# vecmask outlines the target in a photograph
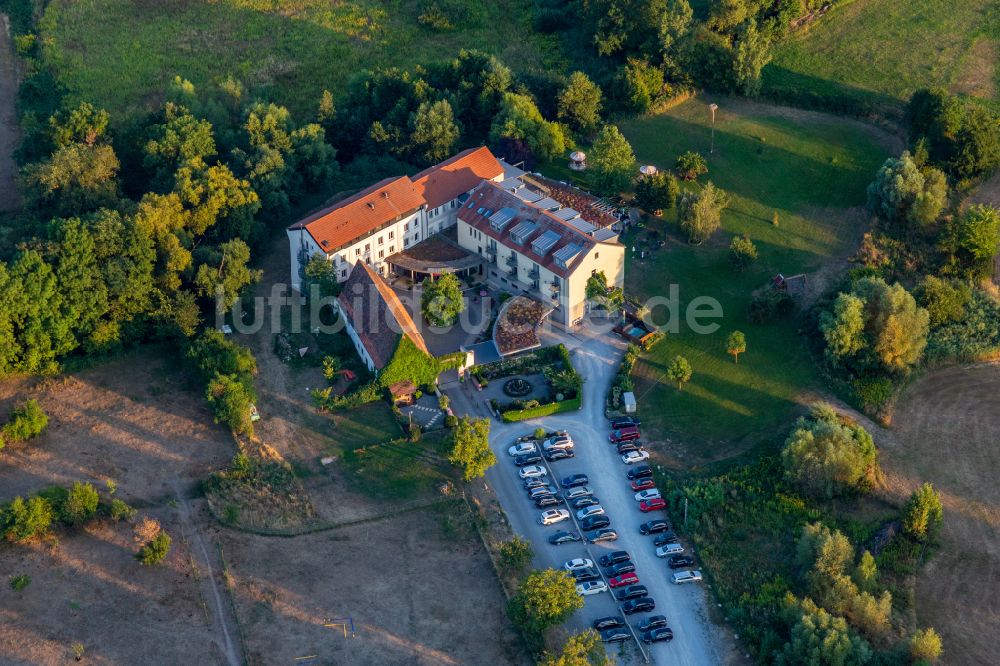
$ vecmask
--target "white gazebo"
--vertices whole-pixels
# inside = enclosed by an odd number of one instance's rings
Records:
[[[657,168],[652,165],[644,165],[639,167],[639,172],[644,176],[651,176],[657,173]]]
[[[574,151],[570,156],[569,169],[576,171],[582,171],[586,169],[586,156],[584,152],[580,151]]]

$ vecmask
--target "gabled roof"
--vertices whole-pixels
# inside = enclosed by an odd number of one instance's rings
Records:
[[[527,257],[553,273],[565,278],[573,272],[587,254],[598,242],[592,237],[548,211],[540,209],[521,199],[516,194],[505,190],[499,183],[483,182],[473,192],[467,204],[459,210],[458,217],[487,236]],[[489,218],[478,212],[480,209],[498,210],[509,207],[514,213],[514,221],[498,231],[490,222]],[[537,225],[524,237],[524,246],[511,239],[512,232],[526,230],[530,225],[521,226],[527,220]],[[562,257],[569,257],[565,267],[556,260]],[[536,241],[540,241],[541,254],[534,249]],[[573,252],[560,252],[570,246],[575,246]]]
[[[491,180],[504,174],[503,168],[486,146],[463,151],[443,162],[428,168],[412,177],[413,185],[423,197],[429,209],[435,208],[471,190],[483,180]]]
[[[293,225],[289,229],[305,229],[322,249],[328,254],[383,225],[418,210],[424,203],[423,197],[407,176],[384,179],[346,199],[314,213]]]
[[[382,369],[389,363],[398,345],[400,334],[406,335],[423,352],[430,355],[422,335],[396,294],[380,275],[364,262],[358,260],[345,283],[338,298],[340,308],[354,329],[377,369]]]

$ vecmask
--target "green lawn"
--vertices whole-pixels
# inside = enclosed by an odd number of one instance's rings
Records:
[[[451,440],[449,431],[437,431],[423,436],[420,442],[414,442],[402,438],[365,448],[345,450],[343,461],[352,481],[360,491],[382,499],[410,499],[422,494],[432,494],[440,483],[451,480],[452,469],[446,459]]]
[[[994,0],[912,0],[906,3],[895,0],[856,0],[843,3],[808,29],[780,45],[771,64],[764,69],[765,92],[768,87],[800,88],[825,94],[841,93],[860,94],[876,102],[898,104],[919,87],[950,86],[953,90],[997,99],[997,76],[996,61],[1000,37],[1000,5]]]
[[[55,64],[59,80],[74,98],[86,99],[116,112],[155,105],[168,82],[177,74],[199,85],[231,75],[256,92],[269,95],[299,115],[311,114],[324,87],[336,93],[356,71],[377,66],[408,66],[455,56],[462,47],[492,51],[516,69],[545,68],[559,63],[558,43],[531,30],[533,0],[503,0],[487,3],[452,0],[437,2],[452,18],[455,28],[438,32],[416,21],[430,3],[422,0],[226,0],[161,3],[124,0],[53,0],[46,9],[39,27],[48,58]]]
[[[663,438],[675,443],[666,450],[695,463],[730,456],[758,443],[777,430],[786,430],[796,408],[795,397],[803,391],[820,387],[819,377],[794,318],[765,325],[750,325],[745,317],[752,290],[764,286],[773,274],[813,273],[849,253],[859,238],[864,218],[855,207],[863,204],[865,189],[879,163],[898,148],[870,126],[832,116],[788,111],[721,98],[715,136],[715,154],[710,155],[710,113],[704,100],[692,100],[660,116],[626,122],[622,128],[641,162],[669,168],[679,153],[696,149],[709,157],[710,180],[730,193],[732,201],[714,238],[694,248],[676,233],[674,211],[664,214],[668,222],[653,225],[667,233],[667,246],[642,263],[631,254],[631,247],[646,231],[627,236],[627,292],[641,299],[668,293],[669,284],[679,284],[682,319],[680,334],[669,336],[636,366],[637,390],[643,419]],[[698,295],[717,299],[724,310],[720,330],[711,335],[697,335],[683,324],[683,306]],[[728,240],[736,233],[748,233],[761,253],[756,265],[744,273],[735,272],[728,262]],[[693,367],[693,379],[681,392],[664,378],[667,365],[677,353],[686,356]],[[736,365],[724,350],[725,339],[734,328],[746,333],[748,351]],[[779,226],[772,225],[773,212],[778,211]]]
[[[401,429],[389,405],[382,400],[353,409],[335,411],[330,416],[334,426],[327,433],[338,454],[389,440],[401,434]]]

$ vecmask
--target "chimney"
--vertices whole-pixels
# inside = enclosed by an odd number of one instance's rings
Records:
[[[374,202],[368,202],[367,205],[371,210],[375,210],[375,206]]]

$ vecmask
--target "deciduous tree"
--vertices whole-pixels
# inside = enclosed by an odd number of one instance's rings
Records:
[[[651,175],[646,175],[639,178],[636,184],[635,190],[636,202],[639,207],[656,215],[661,215],[662,211],[673,207],[676,203],[680,190],[676,179],[673,175],[663,171],[659,171]]]
[[[550,569],[532,571],[521,585],[508,606],[508,613],[515,624],[531,634],[539,635],[550,627],[563,622],[577,610],[583,607],[583,599],[576,592],[574,579],[565,571]]]
[[[725,192],[717,188],[709,181],[699,193],[688,193],[681,197],[678,207],[678,221],[682,229],[688,234],[689,242],[699,244],[709,238],[720,227],[721,213],[729,203],[729,197]]]
[[[728,337],[726,343],[727,352],[734,357],[734,362],[738,364],[738,358],[740,354],[746,351],[746,340],[744,334],[740,331],[737,330],[732,332]]]
[[[454,274],[448,273],[434,280],[426,280],[423,284],[423,291],[421,297],[421,310],[424,317],[432,324],[436,326],[448,326],[454,323],[458,316],[465,308],[465,304],[461,289],[461,284]]]
[[[904,532],[919,540],[926,540],[935,533],[943,519],[943,509],[939,494],[930,483],[925,482],[919,489],[913,492],[903,512],[902,521]]]
[[[448,462],[462,468],[464,480],[468,481],[474,478],[482,477],[488,468],[496,463],[496,457],[489,445],[489,439],[490,424],[488,419],[475,419],[468,417],[461,417],[452,432],[453,443]]]
[[[566,124],[573,130],[583,135],[588,135],[596,130],[600,121],[600,115],[602,100],[602,90],[582,72],[577,71],[571,74],[565,86],[560,92],[558,98],[558,120]]]
[[[424,162],[428,164],[440,162],[450,156],[460,135],[460,129],[456,123],[451,105],[446,99],[433,102],[423,102],[411,117],[411,140],[414,153]]]
[[[848,491],[865,491],[874,486],[879,476],[877,449],[870,435],[861,425],[843,420],[829,405],[819,404],[814,406],[809,417],[801,417],[786,441],[782,456],[786,477],[804,491],[819,497],[830,497]]]
[[[680,355],[676,355],[667,369],[667,377],[678,384],[678,389],[682,390],[684,384],[690,380],[692,376],[692,369],[690,364],[686,358]]]

